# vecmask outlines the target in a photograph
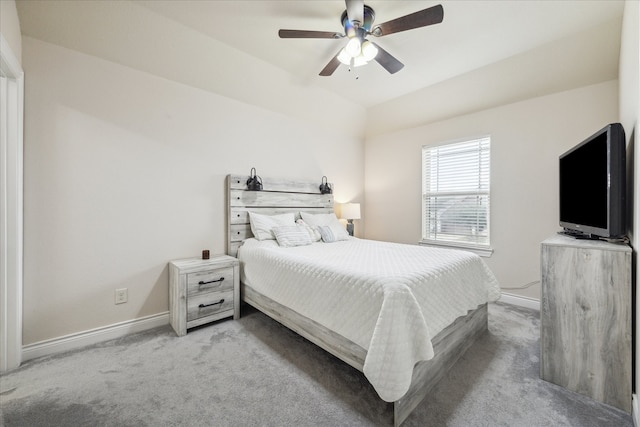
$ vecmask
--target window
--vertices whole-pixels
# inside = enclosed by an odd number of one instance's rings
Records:
[[[422,150],[423,172],[423,220],[422,243],[462,247],[466,249],[475,249],[482,255],[487,256],[491,255],[490,242],[490,136],[437,146],[424,146]]]

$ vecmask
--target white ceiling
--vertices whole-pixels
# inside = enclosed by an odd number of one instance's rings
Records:
[[[331,77],[319,77],[318,73],[344,44],[345,40],[305,39],[280,39],[277,34],[280,28],[342,32],[340,17],[345,8],[344,0],[300,1],[138,0],[132,2],[48,1],[18,0],[17,5],[23,34],[137,67],[151,67],[149,58],[143,66],[139,51],[127,54],[114,51],[126,49],[124,44],[147,43],[148,51],[161,48],[150,46],[149,40],[158,40],[158,31],[175,31],[177,25],[181,32],[195,35],[244,53],[260,63],[283,71],[296,86],[305,87],[305,91],[324,90],[366,108],[378,105],[410,93],[414,93],[484,67],[526,54],[565,45],[559,41],[579,37],[592,48],[581,54],[598,58],[601,50],[618,49],[624,1],[548,0],[456,1],[394,1],[370,0],[365,2],[375,10],[377,24],[438,4],[444,6],[444,21],[440,24],[375,39],[378,44],[406,65],[402,70],[392,76],[375,62],[350,72],[342,64]],[[610,79],[612,65],[591,61],[588,79],[582,72],[581,82],[594,83]],[[602,36],[602,31],[590,31],[606,24],[607,32],[618,32],[604,43],[588,39]],[[196,85],[204,88],[207,83],[197,83],[207,76],[196,76],[198,63],[187,65]],[[518,72],[511,67],[503,69],[505,76],[496,75],[496,82]],[[568,74],[572,65],[581,63],[576,57],[562,65]],[[141,9],[159,19],[151,19],[136,12]],[[183,72],[180,79],[189,85],[189,73]],[[567,57],[567,52],[554,52],[555,57]],[[202,52],[202,61],[208,60],[206,52]],[[226,58],[214,58],[223,63]],[[552,75],[539,78],[551,79]],[[111,46],[105,47],[111,38]]]
[[[370,0],[366,3],[375,10],[377,24],[438,4],[444,4],[444,21],[440,24],[395,34],[376,39],[377,43],[405,64],[405,68],[392,76],[375,62],[350,72],[346,66],[340,66],[332,77],[321,77],[317,74],[345,43],[344,40],[306,39],[281,39],[276,35],[280,28],[342,32],[340,17],[345,8],[345,1],[141,1],[145,7],[283,69],[294,75],[365,106],[372,106],[532,49],[583,31],[614,19],[621,21],[624,1],[517,1],[390,1]]]

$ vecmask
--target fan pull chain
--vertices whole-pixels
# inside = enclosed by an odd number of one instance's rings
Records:
[[[350,64],[348,70],[350,73],[353,67],[354,70],[355,69],[354,60],[353,56],[350,60]],[[359,76],[356,72],[355,79],[358,80],[359,78]]]

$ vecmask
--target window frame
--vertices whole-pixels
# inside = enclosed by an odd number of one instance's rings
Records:
[[[421,230],[422,235],[419,244],[438,247],[455,248],[470,251],[484,257],[490,257],[494,251],[491,245],[491,151],[491,135],[487,134],[473,137],[464,138],[433,144],[426,144],[421,147],[421,172],[422,184],[421,199],[422,219]],[[457,241],[430,239],[427,237],[429,233],[427,225],[428,223],[426,197],[430,193],[426,187],[427,183],[427,173],[428,169],[425,164],[425,157],[427,151],[457,144],[469,143],[484,140],[488,140],[488,151],[489,155],[488,166],[488,170],[489,178],[487,191],[479,190],[472,193],[475,195],[486,196],[488,201],[487,218],[486,224],[488,240],[486,244],[466,241]],[[452,192],[441,191],[441,193],[446,194]]]

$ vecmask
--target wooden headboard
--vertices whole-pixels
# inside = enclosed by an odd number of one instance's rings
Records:
[[[319,188],[321,180],[309,181],[272,178],[262,178],[263,191],[249,191],[246,184],[250,175],[228,175],[226,179],[227,195],[227,254],[235,257],[243,240],[253,236],[250,226],[248,211],[270,215],[289,212],[329,213],[334,212],[334,201],[333,194],[321,194]]]

